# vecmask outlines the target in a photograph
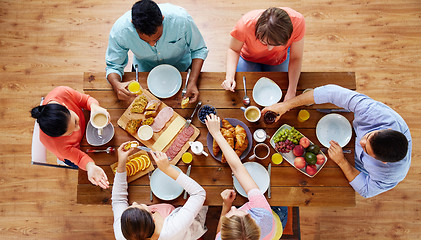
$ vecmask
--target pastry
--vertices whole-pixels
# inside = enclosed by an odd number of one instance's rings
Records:
[[[230,147],[234,149],[234,133],[229,130],[225,129],[221,129],[221,132],[224,137],[227,141]],[[224,163],[226,162],[225,156],[222,154],[221,162]]]
[[[224,129],[228,130],[234,134],[235,130],[235,129],[227,120],[223,119],[222,120],[222,129]]]
[[[147,111],[156,111],[161,103],[161,101],[159,100],[153,100],[149,101],[145,109]]]
[[[152,110],[150,111],[146,111],[144,115],[145,115],[145,118],[151,118],[152,116],[152,118],[156,117],[157,113],[157,111]]]
[[[130,120],[129,121],[126,126],[125,130],[131,134],[134,135],[138,134],[137,133],[137,131],[141,124],[141,120],[139,119],[135,119],[133,120],[134,119]]]
[[[186,108],[188,105],[189,101],[189,97],[185,97],[187,98],[182,99],[181,104],[181,108]]]
[[[148,101],[146,97],[142,95],[135,99],[132,105],[132,107],[130,111],[133,113],[143,113],[148,103]]]
[[[247,149],[248,145],[247,133],[243,127],[239,125],[238,124],[235,128],[235,147],[234,149],[237,155],[239,156]]]
[[[145,119],[141,122],[141,125],[150,125],[154,122],[154,118],[152,117]]]

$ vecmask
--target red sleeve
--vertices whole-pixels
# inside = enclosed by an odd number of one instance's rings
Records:
[[[247,27],[244,21],[244,17],[242,17],[242,18],[238,20],[236,24],[230,34],[231,34],[231,36],[238,40],[242,42],[245,42],[246,40]]]
[[[69,160],[75,164],[81,169],[86,171],[86,166],[88,162],[94,162],[92,158],[90,157],[84,152],[77,148],[73,147],[70,148],[72,149],[69,149],[62,154],[68,156],[64,158]]]
[[[90,111],[91,109],[90,107],[92,103],[95,103],[99,105],[98,101],[94,98],[86,94],[81,93],[69,87],[62,87],[64,92],[65,90],[72,98],[75,103],[82,108],[86,109]]]

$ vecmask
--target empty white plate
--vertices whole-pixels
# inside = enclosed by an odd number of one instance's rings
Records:
[[[179,196],[180,196],[184,189],[174,180],[159,169],[157,169],[152,173],[151,177],[150,182],[151,189],[154,195],[160,199],[163,200],[171,200],[175,199]],[[181,171],[177,166],[171,165],[174,168],[179,171]]]
[[[252,96],[253,94],[253,99],[258,105],[263,106],[270,106],[276,103],[280,100],[282,96],[282,92],[280,88],[275,82],[268,78],[264,77],[263,77],[258,80],[254,86]]]
[[[180,72],[173,66],[166,64],[161,65],[157,66],[151,70],[147,78],[147,85],[150,92],[159,98],[168,98],[174,96],[178,92],[181,87],[182,81]]]
[[[327,148],[331,147],[329,141],[333,140],[337,142],[342,147],[346,146],[350,140],[352,136],[352,129],[351,125],[347,119],[343,116],[339,114],[333,113],[325,116],[321,118],[317,124],[316,129],[316,135],[320,143]]]
[[[269,175],[265,167],[258,163],[254,162],[247,162],[243,164],[257,185],[258,185],[259,189],[262,193],[262,194],[266,192],[269,186],[270,180],[269,182],[270,178]],[[235,176],[233,176],[234,186],[237,192],[244,197],[247,197],[247,194],[242,187]]]

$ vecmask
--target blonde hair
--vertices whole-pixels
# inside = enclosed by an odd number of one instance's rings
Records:
[[[260,237],[260,228],[249,214],[248,214],[244,216],[238,216],[234,215],[228,218],[224,216],[221,218],[221,240],[258,240]]]

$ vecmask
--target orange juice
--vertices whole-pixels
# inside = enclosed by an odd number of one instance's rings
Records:
[[[310,113],[308,111],[303,109],[304,110],[300,110],[297,118],[299,122],[303,122],[309,119],[310,115]]]
[[[132,82],[128,85],[128,90],[132,93],[137,94],[141,94],[141,87],[139,83],[139,82],[134,81]]]
[[[271,159],[274,164],[278,164],[282,163],[283,159],[282,155],[278,153],[276,153],[272,155]]]
[[[187,164],[191,163],[192,161],[192,154],[188,152],[185,152],[182,156],[182,161]]]

